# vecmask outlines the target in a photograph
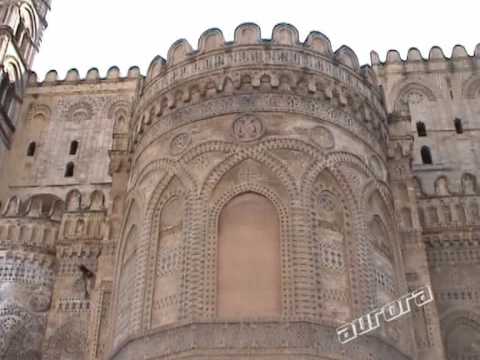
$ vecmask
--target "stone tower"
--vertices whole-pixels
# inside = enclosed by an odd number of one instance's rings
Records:
[[[0,5],[0,161],[5,148],[9,148],[16,125],[17,116],[21,105],[28,72],[30,71],[35,56],[38,52],[41,43],[43,32],[47,28],[46,16],[50,8],[50,0],[1,0]]]
[[[480,357],[480,197],[477,180],[480,175],[480,45],[472,56],[457,45],[449,59],[435,46],[425,60],[418,50],[412,48],[404,61],[395,50],[388,53],[385,63],[372,51],[372,65],[360,66],[355,53],[345,45],[334,51],[327,36],[314,31],[302,42],[293,26],[279,23],[266,40],[256,24],[246,23],[236,29],[233,41],[225,41],[221,30],[211,29],[202,34],[195,50],[184,39],[173,43],[166,58],[155,57],[145,76],[134,66],[124,75],[113,65],[103,77],[95,67],[83,77],[73,68],[62,79],[53,69],[41,80],[32,72],[22,78],[22,95],[14,98],[16,121],[6,137],[6,150],[0,158],[0,360],[274,359],[403,360],[462,360]],[[432,286],[435,301],[348,343],[339,342],[336,328],[424,286]],[[24,73],[28,70],[36,47],[23,46],[31,51],[16,54]],[[23,1],[21,7],[28,5],[44,17],[49,4]],[[16,10],[15,1],[1,4],[5,19]],[[21,48],[10,42],[3,62],[14,57],[12,51]],[[29,40],[34,30],[21,30]],[[18,82],[6,87],[11,94]],[[40,30],[32,43],[38,45]]]
[[[263,40],[256,24],[244,24],[236,29],[234,42],[226,43],[220,30],[209,30],[202,35],[196,52],[182,39],[169,48],[167,60],[157,57],[151,65],[132,115],[130,142],[131,173],[126,189],[124,214],[115,263],[111,359],[160,358],[174,354],[196,359],[207,353],[209,358],[301,359],[326,359],[342,353],[348,358],[367,359],[372,352],[378,359],[407,359],[416,355],[411,318],[383,327],[374,338],[361,338],[352,346],[338,343],[335,327],[408,292],[405,270],[388,171],[389,139],[388,118],[376,77],[369,66],[361,68],[353,51],[345,46],[333,52],[328,38],[314,31],[300,44],[297,30],[286,23],[275,26],[271,40]],[[431,359],[441,356],[441,348]]]
[[[31,198],[28,202],[21,205],[17,198],[11,198],[4,209],[0,223],[0,315],[2,319],[0,325],[0,353],[4,358],[35,359],[40,357],[46,322],[46,313],[50,300],[53,277],[54,258],[47,254],[53,251],[57,232],[57,225],[63,211],[54,196],[46,195]],[[50,8],[50,0],[5,0],[0,2],[0,173],[3,174],[4,156],[11,147],[22,103],[28,76],[34,58],[40,47],[43,32],[47,26],[46,15]],[[15,242],[4,242],[11,239]]]

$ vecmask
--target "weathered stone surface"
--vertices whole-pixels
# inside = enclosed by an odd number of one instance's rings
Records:
[[[480,86],[478,50],[471,58],[463,47],[456,46],[450,59],[445,58],[441,49],[433,48],[427,61],[417,49],[411,49],[404,61],[396,51],[389,52],[385,64],[372,52],[372,66],[360,67],[355,53],[345,45],[334,52],[327,36],[313,31],[302,44],[294,27],[283,23],[274,27],[271,40],[263,40],[259,26],[247,22],[236,28],[234,42],[226,42],[220,30],[212,28],[200,36],[198,52],[184,39],[173,43],[166,59],[155,57],[145,78],[133,67],[124,78],[117,67],[112,67],[104,79],[92,68],[83,80],[74,68],[62,79],[52,70],[41,83],[33,73],[16,94],[23,102],[1,102],[0,148],[0,359],[71,360],[205,359],[279,359],[432,360],[473,359],[480,356],[480,234],[479,149]],[[426,284],[434,288],[435,302],[344,346],[336,338],[335,328]],[[11,33],[28,24],[26,10],[43,19],[50,5],[47,1],[27,0],[0,5],[0,17]],[[13,57],[29,66],[35,52],[6,34],[6,57],[1,59],[7,73]],[[1,87],[2,100],[12,98],[12,86]],[[39,42],[45,23],[39,22],[34,42]]]

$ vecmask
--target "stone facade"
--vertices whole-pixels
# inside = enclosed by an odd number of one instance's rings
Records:
[[[124,77],[115,66],[102,78],[94,68],[82,79],[74,68],[61,80],[53,70],[41,82],[33,72],[26,72],[19,105],[11,114],[15,124],[0,159],[0,359],[64,360],[217,359],[459,360],[480,358],[480,289],[474,280],[480,276],[480,190],[476,180],[480,174],[480,46],[473,57],[457,45],[449,59],[434,47],[427,60],[414,48],[403,61],[396,51],[389,52],[384,63],[372,52],[372,64],[361,67],[354,52],[345,45],[334,52],[327,37],[314,31],[301,43],[293,26],[279,23],[266,41],[255,24],[242,24],[236,30],[233,42],[226,42],[218,29],[208,30],[200,37],[197,51],[182,39],[173,44],[166,60],[156,56],[145,76],[132,67]],[[337,339],[335,328],[424,285],[432,286],[436,301],[343,346]],[[30,2],[30,9],[39,10],[37,2]]]

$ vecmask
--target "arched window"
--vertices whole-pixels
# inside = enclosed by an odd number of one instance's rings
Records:
[[[73,177],[74,173],[74,164],[73,162],[69,162],[66,167],[65,172],[65,177]]]
[[[33,157],[35,154],[36,148],[36,144],[35,142],[31,142],[28,146],[27,151],[27,156],[29,157]]]
[[[419,137],[423,137],[427,136],[427,134],[426,127],[424,123],[420,121],[416,123],[417,131],[417,133]]]
[[[457,118],[454,120],[454,124],[457,134],[461,134],[463,133],[463,129],[462,120],[458,118]]]
[[[79,144],[78,141],[74,140],[76,141],[72,141],[70,145],[70,149],[69,154],[72,155],[76,155],[77,153]]]
[[[427,146],[423,146],[421,149],[421,155],[423,164],[431,164],[433,163],[432,158],[431,151],[429,147]]]

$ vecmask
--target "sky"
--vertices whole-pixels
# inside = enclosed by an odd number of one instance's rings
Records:
[[[116,64],[125,75],[129,67],[136,65],[145,74],[151,61],[157,54],[166,57],[170,45],[177,39],[184,38],[196,49],[199,36],[207,29],[216,27],[222,29],[226,41],[232,41],[235,27],[244,22],[255,22],[262,28],[262,38],[270,38],[274,25],[284,21],[295,26],[299,31],[302,42],[312,30],[320,31],[330,38],[334,50],[345,44],[349,46],[356,52],[361,64],[370,63],[370,50],[377,51],[383,61],[389,49],[397,49],[405,59],[409,47],[418,47],[426,58],[431,47],[435,45],[441,46],[446,55],[450,56],[454,45],[463,44],[469,54],[473,54],[476,44],[480,42],[480,24],[478,20],[480,5],[476,0],[404,0],[400,1],[356,0],[318,0],[314,1],[296,0],[285,1],[245,0],[230,1],[208,0],[201,1],[171,0],[52,0],[52,9],[47,18],[49,26],[44,34],[41,48],[33,66],[41,81],[48,70],[58,70],[59,78],[63,78],[69,69],[77,68],[83,78],[89,68],[96,67],[104,77],[107,69]]]

